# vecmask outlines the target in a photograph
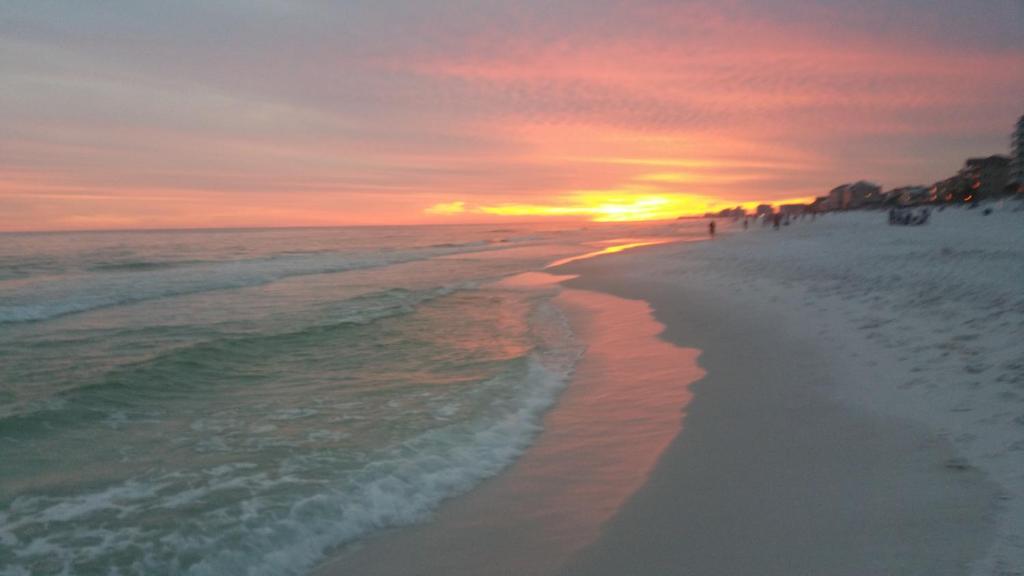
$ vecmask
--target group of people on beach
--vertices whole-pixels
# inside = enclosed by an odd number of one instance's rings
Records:
[[[926,224],[930,215],[928,208],[922,208],[919,212],[908,208],[892,208],[889,212],[889,225],[897,225],[914,226]]]
[[[774,230],[779,230],[781,226],[788,226],[790,223],[790,216],[779,213],[775,213],[770,215],[758,216],[762,221],[762,226],[767,227],[770,222]],[[716,224],[714,220],[711,220],[708,225],[709,237],[714,238],[716,231]],[[743,229],[746,230],[749,228],[749,218],[743,217]],[[805,214],[801,214],[800,217],[803,218]]]

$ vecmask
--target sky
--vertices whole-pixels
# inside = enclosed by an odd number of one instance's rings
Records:
[[[865,178],[887,187],[932,183],[955,172],[967,157],[1008,152],[1011,127],[1024,112],[1024,0],[726,0],[408,1],[178,0],[174,2],[3,0],[0,11],[0,230],[21,230],[450,223],[555,218],[615,220],[666,218],[749,203],[797,201],[825,193],[837,184]]]

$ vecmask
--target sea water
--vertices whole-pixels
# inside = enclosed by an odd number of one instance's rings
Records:
[[[572,371],[582,347],[552,302],[558,285],[499,280],[619,243],[695,236],[697,226],[679,223],[665,225],[471,226],[0,234],[0,574],[302,574],[331,550],[377,530],[424,520],[443,499],[465,492],[501,470],[527,448]]]

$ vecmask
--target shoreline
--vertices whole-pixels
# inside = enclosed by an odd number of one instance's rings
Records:
[[[823,224],[800,224],[785,233],[729,231],[697,249],[688,243],[667,244],[568,263],[550,272],[578,276],[563,283],[568,291],[582,291],[646,303],[663,329],[655,338],[674,347],[701,349],[699,364],[708,374],[693,386],[695,398],[685,411],[685,424],[658,459],[646,481],[604,523],[598,536],[562,562],[532,571],[511,569],[500,560],[537,551],[497,537],[474,540],[474,554],[488,559],[487,570],[527,574],[719,574],[732,576],[813,573],[857,576],[888,573],[934,575],[1013,574],[1018,508],[1007,474],[1012,474],[1012,452],[990,462],[971,452],[963,413],[976,407],[988,414],[993,406],[956,404],[952,414],[961,421],[947,423],[949,397],[912,395],[898,380],[919,371],[906,358],[908,338],[899,339],[892,350],[877,349],[891,320],[879,319],[890,302],[871,292],[854,300],[841,289],[817,295],[815,282],[778,274],[759,277],[754,272],[780,253],[803,249],[824,230],[836,237],[849,222],[838,218]],[[422,551],[437,543],[429,538],[452,527],[445,514],[454,507],[465,518],[482,518],[487,508],[472,499],[509,479],[518,463],[468,494],[443,503],[435,521],[373,537],[365,546],[379,559],[406,553],[405,544]],[[404,564],[405,570],[386,571],[372,561],[361,565],[367,574],[459,574],[458,568],[437,571],[418,563]],[[333,557],[316,574],[345,573]],[[581,384],[575,377],[549,416],[563,409],[564,398]],[[858,325],[865,301],[871,301],[870,320]],[[943,230],[941,241],[957,242],[956,235]],[[1013,414],[1004,411],[987,415],[986,420]],[[941,384],[930,384],[921,390],[936,391]]]
[[[654,321],[648,304],[592,291],[564,289],[554,298],[575,332],[588,345],[565,391],[545,416],[543,429],[528,449],[512,465],[466,494],[444,501],[430,522],[384,531],[337,552],[313,573],[323,575],[352,573],[382,575],[424,574],[473,576],[497,571],[513,574],[557,574],[567,560],[598,538],[602,528],[645,481],[666,447],[679,434],[681,412],[691,397],[687,387],[703,375],[696,363],[697,351],[657,340],[663,326]],[[538,273],[532,272],[523,281],[536,282]],[[634,373],[638,365],[645,368],[643,375]],[[549,276],[555,283],[567,277]]]

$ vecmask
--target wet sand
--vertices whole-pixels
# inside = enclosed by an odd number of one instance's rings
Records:
[[[661,455],[680,429],[682,409],[690,399],[688,385],[702,377],[696,362],[698,351],[682,348],[658,339],[663,326],[654,321],[648,304],[591,291],[565,290],[555,299],[577,334],[588,346],[557,406],[545,416],[544,429],[527,452],[507,470],[466,495],[446,502],[430,523],[383,532],[338,553],[318,570],[318,574],[407,575],[556,574],[572,556],[600,537],[601,529],[646,480]],[[523,280],[535,283],[539,273]]]

